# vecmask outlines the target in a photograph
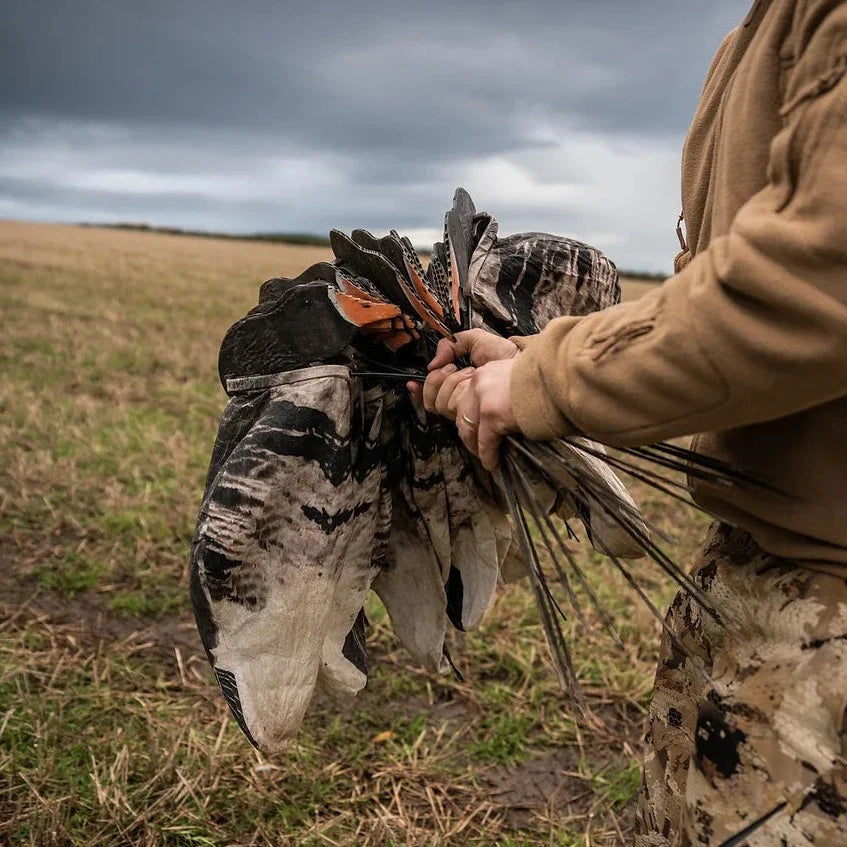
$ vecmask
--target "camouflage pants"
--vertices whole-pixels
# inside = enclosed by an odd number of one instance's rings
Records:
[[[677,596],[667,617],[671,627],[688,650],[686,654],[666,636],[662,647],[651,708],[642,789],[637,808],[637,847],[671,847],[732,844],[750,847],[803,847],[807,845],[847,845],[847,580],[807,570],[761,551],[746,532],[716,523],[710,531],[704,552],[693,574],[698,585],[730,619],[723,628],[683,595]]]

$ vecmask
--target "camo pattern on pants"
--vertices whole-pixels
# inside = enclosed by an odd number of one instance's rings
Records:
[[[668,847],[733,844],[751,847],[800,847],[847,843],[847,579],[811,571],[763,552],[746,532],[715,523],[694,573],[695,581],[726,619],[726,626],[720,625],[686,596],[678,595],[668,613],[668,623],[688,652],[664,637],[651,707],[642,789],[637,809],[637,847]]]

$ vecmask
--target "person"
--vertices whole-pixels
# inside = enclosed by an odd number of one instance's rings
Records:
[[[721,628],[680,595],[668,611],[668,623],[691,652],[689,658],[664,638],[655,680],[636,826],[637,845],[847,845],[847,3],[836,0],[758,0],[741,25],[723,41],[710,68],[682,155],[682,193],[687,242],[675,261],[675,275],[643,297],[585,317],[560,317],[537,335],[509,340],[475,329],[440,343],[423,388],[411,386],[427,409],[454,419],[464,444],[491,470],[497,466],[500,439],[510,432],[541,441],[577,432],[612,446],[633,446],[697,433],[695,448],[769,479],[784,493],[697,487],[696,500],[723,519],[714,524],[692,573],[702,591],[727,613]],[[468,357],[473,367],[456,368],[457,357]]]

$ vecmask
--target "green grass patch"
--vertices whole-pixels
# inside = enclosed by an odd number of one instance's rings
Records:
[[[617,769],[611,768],[594,775],[591,782],[593,791],[614,808],[618,809],[625,806],[635,799],[640,788],[641,782],[641,769],[639,763],[632,761]]]
[[[106,605],[112,611],[122,615],[142,618],[147,617],[156,618],[186,610],[188,605],[187,594],[183,592],[178,593],[164,590],[154,591],[140,589],[134,590],[127,590],[121,589],[114,593],[108,600]]]
[[[531,742],[530,733],[536,723],[531,715],[503,713],[487,714],[482,721],[478,738],[470,744],[469,751],[472,756],[482,761],[500,764],[515,764],[527,758]]]
[[[96,586],[105,571],[102,564],[93,560],[84,554],[69,550],[62,559],[53,559],[36,567],[34,573],[36,581],[44,588],[71,595],[86,591]]]

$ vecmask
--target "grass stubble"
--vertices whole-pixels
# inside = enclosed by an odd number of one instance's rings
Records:
[[[482,845],[567,847],[622,844],[632,826],[632,802],[639,783],[638,754],[659,639],[656,625],[602,558],[578,544],[578,556],[619,624],[626,650],[618,652],[589,610],[589,629],[568,627],[583,687],[603,726],[586,731],[573,722],[556,683],[530,589],[522,584],[505,587],[480,630],[454,639],[451,650],[466,678],[464,683],[417,669],[398,645],[376,597],[369,603],[371,672],[367,689],[348,707],[320,704],[286,754],[269,760],[252,749],[229,717],[201,650],[186,599],[188,546],[223,397],[216,375],[216,350],[226,327],[255,303],[258,282],[275,275],[292,275],[327,255],[324,249],[0,221],[0,469],[0,843],[28,845]],[[688,562],[706,525],[703,517],[636,484],[635,493],[648,516],[678,539],[677,561]],[[673,595],[672,587],[646,564],[634,563],[663,607]]]

